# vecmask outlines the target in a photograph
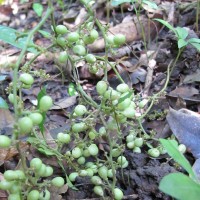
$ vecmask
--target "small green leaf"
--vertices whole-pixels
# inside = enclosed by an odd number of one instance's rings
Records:
[[[146,4],[151,8],[155,10],[159,9],[158,8],[157,4],[148,0],[143,0],[142,3]]]
[[[179,49],[187,45],[189,43],[183,39],[179,39],[178,42],[178,47]]]
[[[132,3],[136,1],[134,0],[112,0],[111,3],[112,6],[117,6],[124,3],[128,3],[132,2]]]
[[[178,38],[182,39],[186,39],[188,35],[188,30],[184,28],[180,27],[176,27],[175,30],[178,36]]]
[[[192,38],[187,41],[190,43],[200,43],[200,39],[196,38]]]
[[[171,173],[163,178],[160,183],[159,188],[161,191],[177,199],[182,200],[199,200],[200,194],[200,185],[193,181],[192,179],[185,175],[181,173]]]
[[[194,179],[196,179],[194,173],[190,164],[186,158],[185,158],[183,154],[178,151],[178,150],[174,145],[173,140],[160,139],[159,141],[160,141],[163,146],[167,151],[170,156],[186,170],[190,176]]]
[[[33,9],[40,18],[42,16],[43,8],[42,4],[38,3],[33,3]]]
[[[27,36],[20,37],[20,35],[23,35],[23,33],[16,31],[16,30],[9,27],[0,25],[0,40],[1,40],[18,48],[23,49],[25,45],[27,40]],[[28,48],[27,50],[33,53],[37,53],[38,51],[34,48]],[[29,45],[34,45],[33,40],[32,42],[31,40]]]
[[[189,43],[192,45],[199,51],[200,51],[200,44],[198,43]]]
[[[49,32],[42,30],[38,30],[39,33],[43,35],[41,36],[44,36],[46,38],[51,38],[51,34]]]
[[[38,147],[40,148],[36,149],[45,155],[50,156],[52,156],[56,154],[50,150],[46,148]]]
[[[171,30],[176,34],[175,28],[170,24],[166,21],[161,19],[155,18],[157,19],[153,19],[161,23],[169,29]]]
[[[4,109],[8,109],[9,108],[8,105],[5,100],[1,97],[0,98],[0,108]]]

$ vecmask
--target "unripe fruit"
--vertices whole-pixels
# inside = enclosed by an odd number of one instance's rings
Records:
[[[100,137],[101,136],[107,135],[106,134],[106,129],[103,125],[99,130]]]
[[[82,154],[82,152],[80,148],[79,147],[75,147],[72,151],[72,156],[75,158],[79,158]]]
[[[129,91],[129,86],[127,84],[123,83],[122,83],[118,85],[116,89],[117,89],[117,91],[121,92],[119,93],[124,93]]]
[[[122,156],[119,156],[117,160],[117,162],[119,165],[123,165],[127,160],[126,161],[126,157]]]
[[[21,200],[20,194],[9,194],[8,199],[9,200]]]
[[[44,200],[50,200],[51,195],[49,191],[46,189],[45,191],[40,193],[40,195],[39,199]]]
[[[39,109],[44,112],[48,111],[52,106],[53,105],[53,101],[51,97],[46,95],[47,96],[44,96],[40,99],[39,104]]]
[[[111,151],[112,157],[117,157],[122,153],[120,149],[116,148],[113,148]]]
[[[21,170],[15,170],[16,175],[18,180],[25,180],[26,178],[26,177],[23,171]]]
[[[105,180],[107,180],[108,168],[106,166],[102,166],[98,169],[98,173],[101,178]]]
[[[123,197],[123,193],[119,188],[115,188],[113,191],[114,199],[117,200],[121,200]]]
[[[84,157],[89,157],[90,155],[89,151],[87,150],[89,149],[84,149],[83,154]]]
[[[68,55],[66,51],[62,51],[64,52],[60,52],[58,59],[59,62],[62,63],[66,63],[68,59]]]
[[[144,108],[144,106],[148,103],[148,99],[143,99],[143,100],[139,102],[138,106],[140,107],[138,108]]]
[[[88,168],[87,170],[86,168],[87,174],[87,176],[92,177],[94,175],[94,171],[90,168]]]
[[[185,153],[187,149],[185,145],[184,144],[180,144],[178,147],[179,152],[183,153],[184,154]]]
[[[84,56],[86,54],[86,50],[84,46],[80,45],[77,45],[73,47],[73,52],[78,55],[80,56]]]
[[[94,131],[90,131],[88,134],[88,135],[91,140],[94,140],[95,139],[97,135],[95,134],[98,134]]]
[[[13,182],[8,181],[6,180],[2,180],[0,183],[0,189],[3,190],[9,190],[11,187],[13,183]]]
[[[64,48],[65,47],[67,43],[65,38],[64,37],[60,37],[60,36],[56,38],[56,40],[57,44]]]
[[[72,183],[73,182],[75,181],[77,176],[78,176],[78,173],[77,172],[73,172],[69,175],[69,179]]]
[[[56,28],[56,33],[59,34],[63,35],[67,33],[68,31],[66,27],[67,26],[61,25],[57,25]]]
[[[128,118],[133,118],[134,117],[136,113],[135,109],[129,106],[129,107],[124,110],[123,110],[122,114]]]
[[[86,35],[83,37],[84,44],[88,45],[86,44],[91,44],[96,40],[93,38],[89,35],[90,36]]]
[[[35,172],[41,177],[45,177],[46,167],[46,165],[44,164],[42,164],[41,168],[37,171]]]
[[[24,118],[20,118],[18,122],[18,124],[20,131],[21,134],[30,133],[33,127],[33,121],[28,117],[22,117]]]
[[[43,118],[43,116],[39,113],[31,113],[29,116],[30,120],[31,119],[33,123],[33,125],[38,125],[42,122]]]
[[[68,42],[73,43],[79,40],[79,34],[76,32],[72,32],[68,34],[67,38]]]
[[[141,151],[140,147],[135,146],[133,150],[133,152],[137,153],[141,153]]]
[[[95,185],[99,185],[103,184],[103,183],[100,177],[98,176],[94,176],[92,177],[91,178],[91,182]]]
[[[20,75],[19,80],[26,85],[32,85],[34,81],[34,79],[31,74],[25,73],[24,73]]]
[[[85,60],[89,63],[92,64],[96,62],[96,57],[92,54],[88,54],[85,56]]]
[[[126,161],[126,162],[119,166],[122,168],[124,168],[128,167],[128,163],[129,164],[127,160]]]
[[[107,175],[109,178],[113,178],[113,173],[112,169],[109,169]],[[116,174],[116,169],[115,172]]]
[[[11,187],[9,190],[10,193],[13,194],[17,194],[21,192],[22,188],[20,184],[16,184],[16,181],[14,185],[13,183]]]
[[[90,154],[90,155],[95,156],[98,154],[99,150],[96,144],[91,144],[88,148],[88,150]]]
[[[87,111],[86,107],[83,105],[77,105],[74,110],[74,111],[77,116],[81,116],[85,114]]]
[[[76,123],[72,125],[72,130],[73,132],[78,133],[86,130],[87,129],[87,125],[83,122],[79,122],[81,123]]]
[[[40,195],[40,194],[38,190],[33,190],[29,192],[27,198],[27,200],[38,200]]]
[[[3,135],[0,135],[0,148],[6,148],[10,147],[11,143],[11,139],[7,136]]]
[[[103,190],[101,186],[95,186],[93,190],[94,190],[94,193],[100,196],[103,196],[104,194]]]
[[[96,165],[92,165],[90,168],[92,169],[94,173],[97,173],[98,171],[98,167]]]
[[[86,162],[85,157],[81,157],[79,158],[78,158],[77,162],[80,166],[81,165],[85,164],[85,160]]]
[[[106,91],[108,87],[107,83],[104,81],[99,81],[96,86],[97,93],[100,95],[103,95]]]
[[[118,34],[114,36],[114,44],[118,46],[119,46],[125,43],[126,41],[126,37],[122,34]]]
[[[52,184],[53,185],[57,187],[62,187],[64,184],[64,179],[61,177],[57,177],[53,178],[51,182]]]
[[[115,90],[111,89],[107,90],[104,94],[104,97],[105,99],[109,99],[113,101],[114,100],[115,100],[119,99],[120,95],[120,93]]]
[[[83,177],[87,176],[87,171],[85,170],[80,170],[79,175]]]
[[[64,143],[69,143],[71,139],[70,135],[69,134],[65,134],[61,132],[59,134],[58,132],[57,138],[59,142]]]
[[[8,97],[8,98],[11,104],[12,103],[13,105],[14,101],[14,94],[10,93]]]
[[[130,98],[126,98],[127,99],[123,99],[125,100],[121,102],[117,105],[117,107],[119,110],[124,110],[129,107],[130,103],[131,103],[131,99]]]
[[[48,177],[52,175],[53,175],[53,168],[50,166],[46,166],[46,168],[45,172],[44,177]]]
[[[41,159],[37,158],[33,158],[30,162],[30,167],[37,171],[40,170],[41,166],[42,168],[42,163]]]
[[[133,134],[129,134],[126,138],[126,142],[130,142],[135,140],[135,135]]]
[[[94,40],[95,40],[99,37],[99,33],[94,29],[93,28],[90,32],[90,37]]]
[[[133,149],[135,145],[134,142],[135,141],[132,141],[127,143],[127,147],[130,149]]]
[[[142,147],[144,142],[143,138],[137,138],[133,141],[135,142],[135,146],[140,147]]]
[[[108,35],[110,36],[106,36],[108,37],[106,38],[109,45],[113,45],[114,43],[114,36],[112,35]]]
[[[160,153],[158,149],[157,148],[153,148],[148,150],[148,154],[153,157],[156,158],[160,156]]]

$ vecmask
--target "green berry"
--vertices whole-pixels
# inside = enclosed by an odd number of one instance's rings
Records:
[[[66,27],[67,26],[61,25],[57,25],[56,28],[56,33],[59,34],[63,35],[67,33],[68,31]]]
[[[121,92],[119,93],[124,93],[129,91],[129,86],[127,84],[123,83],[122,83],[118,85],[116,89],[117,89],[117,91]]]
[[[115,34],[113,41],[114,39],[114,44],[118,46],[120,46],[126,42],[126,37],[122,34],[117,34],[116,36]]]
[[[83,122],[79,122],[81,123],[76,123],[72,125],[72,130],[73,132],[78,133],[86,130],[87,129],[87,125]]]
[[[86,107],[83,105],[77,105],[74,110],[74,111],[77,116],[81,116],[85,114],[87,111]]]
[[[96,144],[91,144],[88,148],[88,150],[90,154],[90,155],[95,156],[98,154],[99,150]]]
[[[0,148],[6,148],[10,147],[11,143],[11,139],[7,136],[3,135],[0,135]]]
[[[51,97],[46,95],[47,96],[44,96],[40,99],[39,104],[39,109],[44,112],[48,111],[52,106],[53,105],[53,101]]]
[[[39,113],[31,113],[29,116],[29,117],[32,121],[34,126],[35,125],[39,125],[43,120],[43,116]]]
[[[53,185],[60,188],[61,187],[64,185],[64,179],[61,177],[57,177],[53,178],[51,182],[52,184]]]
[[[98,169],[98,173],[101,178],[105,180],[107,180],[108,168],[106,166],[102,166]]]
[[[75,147],[72,151],[72,155],[74,158],[78,158],[81,157],[82,153],[81,149],[79,147]]]
[[[100,186],[95,186],[93,190],[94,190],[94,193],[100,196],[104,196],[104,192],[102,187]]]
[[[38,190],[33,190],[29,192],[27,198],[27,200],[38,200],[40,195],[40,194]]]
[[[96,57],[92,54],[88,54],[85,56],[85,60],[89,63],[92,64],[96,62]]]
[[[117,200],[121,200],[123,197],[123,193],[119,188],[115,188],[113,191],[114,199]]]
[[[67,38],[68,42],[73,43],[78,41],[79,39],[79,34],[76,32],[72,32],[68,34]]]
[[[127,160],[126,161],[126,157],[122,156],[119,156],[117,160],[117,162],[119,165],[123,165]]]
[[[19,80],[26,85],[32,85],[34,81],[34,79],[31,74],[25,73],[24,73],[20,75]]]
[[[95,185],[99,185],[103,184],[103,183],[100,177],[98,176],[94,176],[92,177],[91,178],[91,182]]]
[[[42,168],[42,163],[41,159],[37,158],[33,158],[30,162],[30,167],[37,171],[40,170],[41,166]]]
[[[66,63],[68,59],[68,55],[66,51],[62,51],[64,52],[60,52],[58,59],[59,62],[62,63]]]
[[[72,183],[73,182],[75,181],[77,176],[78,176],[78,173],[77,172],[73,172],[69,175],[69,179]]]
[[[153,148],[148,150],[148,154],[153,157],[156,158],[160,156],[160,153],[158,149],[157,148]]]
[[[84,56],[86,54],[86,50],[84,46],[80,45],[75,45],[73,48],[73,52],[78,55],[80,56]]]
[[[106,91],[108,87],[107,83],[104,81],[99,81],[96,86],[97,93],[100,95],[103,95]]]
[[[24,134],[29,133],[32,131],[33,125],[33,120],[32,122],[31,118],[27,117],[23,117],[22,119],[21,117],[18,121],[18,124],[20,132],[20,134]]]

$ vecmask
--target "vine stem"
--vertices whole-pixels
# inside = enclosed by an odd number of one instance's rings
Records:
[[[25,45],[20,54],[15,66],[13,74],[13,91],[14,97],[18,96],[17,95],[18,76],[18,71],[21,63],[27,50],[29,46],[29,44],[33,36],[45,22],[52,12],[53,10],[53,8],[49,7],[48,8],[45,15],[35,28],[29,32]],[[17,120],[19,116],[18,111],[17,99],[15,98],[14,103],[14,105],[15,119]]]

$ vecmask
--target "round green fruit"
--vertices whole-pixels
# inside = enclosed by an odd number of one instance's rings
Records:
[[[79,39],[79,34],[76,32],[72,32],[68,34],[67,38],[68,42],[73,43],[78,41]]]
[[[31,118],[27,117],[23,117],[24,118],[20,118],[18,121],[18,125],[20,130],[21,135],[22,134],[30,133],[33,127],[33,120],[32,122]]]
[[[114,39],[114,44],[118,46],[120,46],[126,42],[126,37],[122,34],[117,34],[116,36],[115,34],[113,41]]]
[[[48,177],[52,175],[53,175],[53,168],[50,166],[46,166],[46,168],[45,172],[44,177]]]
[[[99,185],[103,184],[103,183],[102,179],[98,176],[92,176],[91,178],[91,182],[95,185]]]
[[[53,185],[60,188],[61,187],[64,185],[64,179],[61,177],[57,177],[53,178],[51,182],[52,184]]]
[[[126,157],[122,156],[119,156],[117,160],[117,162],[119,165],[123,165],[127,160],[126,161]]]
[[[88,54],[85,56],[85,60],[89,63],[92,64],[96,62],[96,57],[92,54]]]
[[[34,170],[39,171],[42,166],[42,160],[38,158],[33,158],[30,162],[30,167]]]
[[[37,190],[33,190],[29,192],[27,196],[27,200],[38,200],[40,195],[39,191]]]
[[[91,144],[88,148],[88,150],[90,154],[90,155],[95,156],[98,154],[99,150],[96,144]]]
[[[77,105],[74,110],[74,111],[77,116],[81,116],[85,114],[87,111],[86,107],[83,105]]]
[[[34,79],[31,74],[25,73],[24,73],[20,75],[19,79],[23,84],[28,85],[32,85],[34,81]]]
[[[44,112],[48,111],[52,106],[53,105],[53,101],[51,97],[46,95],[42,97],[39,102],[39,109]]]
[[[10,93],[8,97],[8,100],[11,101],[9,102],[13,104],[14,102],[14,98],[15,100],[14,95],[15,94]]]
[[[39,113],[31,113],[29,116],[29,117],[32,121],[34,126],[35,125],[39,125],[43,120],[43,116]]]
[[[64,52],[60,52],[58,59],[59,62],[62,63],[66,63],[68,59],[68,55],[66,51],[62,51]]]
[[[160,156],[160,153],[158,149],[157,148],[153,148],[148,150],[148,154],[153,157],[156,158]]]
[[[59,34],[63,35],[67,33],[68,31],[66,26],[62,25],[57,25],[55,29],[56,29],[56,33]]]
[[[90,37],[94,40],[95,40],[99,37],[99,33],[94,29],[93,28],[90,32]]]
[[[106,91],[108,87],[107,83],[104,81],[99,81],[96,86],[97,93],[100,95],[103,95]]]
[[[83,122],[79,122],[81,123],[76,123],[72,125],[72,130],[73,132],[78,133],[86,130],[87,129],[87,125]]]
[[[114,198],[115,200],[119,200],[123,199],[123,195],[124,196],[122,191],[118,188],[115,188],[113,191]]]
[[[75,178],[78,177],[78,173],[76,172],[72,172],[69,176],[69,180],[72,182],[73,182],[77,179]]]
[[[84,56],[86,54],[86,50],[84,46],[80,45],[75,45],[73,48],[73,52],[78,55],[80,56]]]
[[[61,46],[61,47],[65,47],[67,43],[65,38],[64,37],[60,37],[60,36],[56,38],[56,40],[57,44]]]
[[[104,196],[104,192],[102,187],[100,186],[95,186],[93,190],[94,190],[94,193],[100,196]]]
[[[124,93],[129,91],[129,86],[127,84],[123,83],[122,83],[118,85],[116,89],[117,89],[117,91],[121,92],[119,93]]]
[[[107,180],[108,176],[107,177],[108,172],[108,168],[106,166],[102,166],[98,169],[98,173],[101,178],[105,180]]]
[[[2,180],[0,183],[0,189],[3,190],[9,190],[11,187],[13,183],[13,182],[8,181],[6,180]]]
[[[0,148],[6,148],[10,147],[11,143],[11,139],[7,136],[3,135],[0,135]]]
[[[20,194],[9,194],[8,199],[9,200],[21,200]]]
[[[72,151],[72,155],[74,158],[78,158],[82,156],[82,152],[80,148],[79,147],[75,147]]]

